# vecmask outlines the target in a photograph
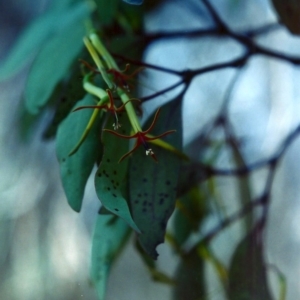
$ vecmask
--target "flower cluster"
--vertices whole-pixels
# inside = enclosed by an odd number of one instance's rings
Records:
[[[169,130],[157,136],[152,136],[150,133],[154,127],[160,112],[160,108],[156,112],[154,118],[150,126],[147,130],[142,130],[140,123],[135,110],[132,104],[133,101],[141,101],[137,99],[132,99],[128,96],[129,90],[128,81],[140,71],[140,68],[135,71],[131,74],[126,74],[129,68],[129,64],[128,63],[123,71],[120,70],[112,57],[101,42],[96,34],[90,34],[89,39],[85,37],[84,42],[96,65],[97,69],[94,68],[87,63],[82,61],[86,66],[94,72],[100,73],[104,81],[105,81],[109,89],[104,90],[94,85],[90,80],[91,76],[86,76],[84,82],[84,87],[87,92],[99,98],[99,102],[95,105],[77,107],[74,111],[78,111],[86,108],[94,109],[94,113],[87,127],[90,128],[96,116],[101,109],[112,114],[114,118],[113,129],[115,130],[104,129],[104,131],[124,139],[136,139],[134,146],[131,150],[123,155],[119,160],[119,163],[130,155],[141,145],[144,147],[146,155],[151,156],[156,162],[157,160],[154,152],[148,143],[160,139],[165,136],[175,132],[175,130]],[[118,133],[117,131],[121,126],[118,117],[118,113],[125,110],[126,112],[132,127],[133,134],[128,136]],[[71,151],[70,155],[75,153],[87,135],[88,131],[86,130],[78,145]],[[118,107],[115,104],[115,99],[113,95],[115,93],[122,102],[122,105]]]

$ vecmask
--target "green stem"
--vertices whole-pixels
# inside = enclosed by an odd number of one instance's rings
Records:
[[[83,40],[85,45],[93,59],[104,80],[110,89],[112,89],[114,88],[114,84],[113,83],[109,77],[104,66],[95,49],[88,39],[85,36]]]
[[[133,106],[131,102],[128,102],[130,99],[128,95],[120,88],[119,89],[118,87],[117,92],[121,99],[124,104],[126,103],[125,108],[126,111],[131,124],[133,129],[134,133],[141,132],[142,130],[141,126],[135,111]]]
[[[113,58],[102,43],[97,34],[93,33],[91,33],[89,37],[93,45],[101,56],[105,61],[109,69],[114,69],[118,71],[120,71],[117,64],[116,63]]]

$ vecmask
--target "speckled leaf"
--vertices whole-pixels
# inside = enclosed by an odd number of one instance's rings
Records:
[[[121,219],[115,216],[109,215],[98,215],[97,221],[94,232],[92,246],[91,271],[91,278],[97,290],[99,300],[105,300],[106,285],[110,269],[117,255],[125,244],[129,235],[130,231],[130,227]]]
[[[126,199],[128,194],[127,187],[128,164],[128,160],[125,160],[118,164],[118,162],[121,156],[128,151],[129,144],[128,140],[123,139],[106,132],[103,132],[102,139],[104,147],[102,161],[95,175],[95,184],[96,192],[103,206],[108,210],[122,218],[136,231],[139,232],[138,226],[135,223],[132,218],[128,203]],[[126,114],[122,113],[119,117],[119,121],[123,126],[118,130],[122,134],[129,135],[131,127]],[[113,127],[114,119],[110,116],[105,128],[110,129]]]
[[[204,268],[204,263],[201,257],[198,253],[197,248],[193,248],[191,251],[183,256],[179,264],[175,273],[177,283],[173,291],[173,300],[195,300],[206,299]]]
[[[75,22],[79,22],[79,19],[86,15],[89,10],[86,4],[82,2],[72,6],[63,10],[53,9],[36,19],[23,31],[4,62],[0,68],[0,81],[15,74],[28,62],[28,58],[30,58],[49,37],[56,34],[63,28],[71,25]],[[53,61],[53,65],[57,66],[57,62]],[[58,49],[56,49],[55,53],[59,53]]]
[[[87,109],[70,113],[68,117],[61,123],[58,130],[56,142],[56,151],[60,166],[60,169],[63,186],[69,203],[74,210],[78,212],[80,211],[86,183],[96,160],[100,152],[100,120],[99,118],[82,145],[74,155],[68,156],[69,152],[79,140],[88,122],[93,111]],[[91,95],[87,95],[75,106],[90,105],[94,105],[94,100]]]
[[[261,234],[257,234],[257,230],[254,230],[244,238],[238,245],[235,251],[230,265],[229,276],[229,281],[228,298],[231,300],[271,300],[272,298],[268,287],[267,280],[266,268],[263,256],[263,247],[261,239],[262,239]]]
[[[130,166],[130,198],[131,208],[134,220],[142,232],[138,237],[142,247],[152,258],[156,259],[158,255],[156,251],[157,245],[163,242],[168,219],[171,215],[175,207],[176,193],[180,164],[180,158],[174,154],[164,149],[151,145],[158,159],[158,163],[154,162],[151,158],[145,155],[145,150],[141,147],[132,155]],[[176,129],[176,132],[165,137],[164,140],[168,142],[181,151],[182,145],[182,132],[181,105],[182,95],[179,95],[177,98],[162,107],[161,113],[152,133],[154,135],[162,133],[167,130]]]
[[[77,63],[69,77],[65,81],[60,83],[58,87],[53,91],[51,98],[56,103],[57,107],[55,113],[51,122],[45,132],[43,136],[45,138],[50,138],[55,136],[57,129],[59,125],[62,121],[69,113],[78,100],[83,98],[85,92],[82,85],[82,76],[80,68]]]
[[[37,56],[33,64],[29,74],[24,93],[26,106],[29,112],[33,114],[37,114],[41,108],[47,103],[50,98],[52,92],[57,85],[67,73],[73,61],[76,59],[83,47],[82,39],[85,33],[83,19],[87,17],[90,11],[88,5],[82,7],[82,11],[77,16],[69,26],[61,28],[61,30],[50,38],[47,41]]]

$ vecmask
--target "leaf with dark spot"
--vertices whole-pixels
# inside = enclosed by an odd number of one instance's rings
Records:
[[[55,34],[46,40],[41,50],[35,59],[30,71],[27,81],[24,93],[26,107],[29,112],[33,114],[38,114],[40,110],[49,100],[53,90],[61,80],[62,80],[74,61],[81,51],[83,47],[82,39],[85,33],[85,30],[83,20],[90,14],[90,8],[88,5],[80,6],[81,10],[81,14],[79,10],[67,26],[63,27]]]
[[[263,255],[263,248],[261,232],[256,229],[260,228],[256,226],[254,230],[243,239],[238,245],[235,251],[230,265],[229,276],[229,283],[228,298],[231,300],[271,300],[272,298],[268,287],[266,270],[266,266]]]
[[[82,110],[82,111],[70,113],[66,119],[61,124],[58,130],[56,142],[56,151],[60,166],[60,171],[63,185],[69,204],[75,211],[79,212],[81,208],[86,182],[98,157],[100,150],[100,118],[97,119],[96,123],[91,130],[88,136],[77,153],[72,156],[68,156],[70,151],[78,141],[82,134],[91,116],[92,112],[91,110]],[[94,103],[93,97],[91,95],[87,95],[74,107],[85,105],[90,105]]]
[[[133,155],[131,159],[129,175],[130,179],[130,198],[131,208],[134,220],[142,232],[138,237],[142,247],[152,258],[157,259],[156,246],[163,242],[168,219],[169,219],[175,207],[176,191],[178,180],[180,164],[180,158],[174,154],[162,148],[152,145],[151,146],[158,160],[157,164],[150,158],[145,155],[145,150],[140,147]],[[181,109],[182,95],[180,94],[177,98],[162,107],[161,113],[153,131],[153,135],[155,135],[171,129],[176,129],[176,132],[163,139],[181,151],[182,145],[182,128]],[[139,197],[138,195],[144,195],[142,201],[136,202]],[[145,201],[151,205],[145,206]],[[161,195],[169,195],[165,198]],[[149,127],[146,124],[145,128]]]
[[[56,110],[51,122],[46,129],[43,135],[44,138],[50,138],[55,136],[57,129],[59,125],[66,117],[70,112],[72,108],[78,101],[78,100],[82,99],[85,93],[82,83],[82,76],[80,67],[77,62],[70,74],[68,78],[61,82],[59,84],[56,89],[52,93],[50,102],[54,102],[56,106]]]
[[[95,175],[95,186],[98,197],[105,208],[125,220],[135,231],[140,232],[138,227],[133,220],[131,214],[126,198],[128,193],[127,191],[128,187],[127,183],[128,169],[128,160],[118,163],[119,159],[124,153],[128,151],[129,143],[128,141],[103,131],[102,139],[104,146],[102,161]],[[122,126],[121,128],[125,130],[126,134],[129,134],[131,127],[126,114],[123,114],[119,117],[119,121]],[[105,128],[113,128],[114,118],[110,116]]]
[[[120,252],[128,239],[130,232],[130,227],[121,219],[115,216],[109,215],[99,215],[97,221],[94,232],[92,244],[91,273],[91,278],[96,288],[99,299],[104,300],[105,295],[107,280],[111,267],[116,257]]]

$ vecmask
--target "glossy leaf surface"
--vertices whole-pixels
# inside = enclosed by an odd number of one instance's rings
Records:
[[[109,215],[98,215],[97,221],[94,232],[92,244],[91,273],[91,278],[96,288],[99,300],[105,300],[105,294],[107,281],[110,269],[117,255],[120,251],[125,243],[130,232],[130,227],[121,219],[115,216]]]
[[[68,156],[70,151],[79,140],[89,120],[93,110],[82,110],[80,111],[70,113],[66,119],[60,125],[57,133],[56,146],[57,155],[59,162],[62,181],[63,185],[69,204],[75,211],[79,212],[81,208],[86,182],[100,153],[100,121],[99,119],[91,130],[85,141],[77,152],[73,156]],[[94,98],[90,95],[86,95],[75,107],[83,105],[90,105],[94,104]]]
[[[138,237],[142,247],[152,258],[157,259],[156,247],[163,242],[168,219],[171,215],[175,207],[176,193],[180,164],[180,158],[174,154],[164,149],[151,145],[152,148],[158,160],[158,164],[145,155],[145,150],[141,147],[136,151],[131,158],[130,169],[130,200],[133,217],[136,223],[142,232]],[[153,130],[153,136],[171,129],[176,129],[176,132],[165,137],[164,140],[168,142],[181,151],[182,143],[181,102],[183,95],[179,95],[177,98],[162,107],[160,116]],[[145,129],[150,126],[146,124]]]
[[[107,132],[103,132],[102,139],[104,147],[104,151],[101,163],[95,175],[95,186],[98,197],[105,208],[126,221],[135,231],[139,232],[138,227],[132,218],[127,199],[128,192],[127,187],[128,165],[128,160],[125,160],[120,163],[118,163],[120,157],[128,151],[129,144],[128,140],[122,139]],[[124,113],[118,118],[122,126],[119,132],[126,135],[129,134],[131,127],[126,114]],[[109,129],[113,127],[114,119],[111,114],[105,128]]]

